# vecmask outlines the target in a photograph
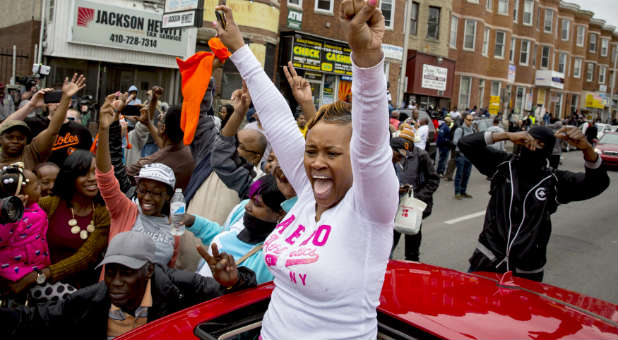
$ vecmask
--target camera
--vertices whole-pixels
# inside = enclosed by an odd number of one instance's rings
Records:
[[[14,223],[18,221],[23,217],[24,207],[21,199],[16,196],[27,183],[22,170],[18,165],[11,165],[2,167],[0,174],[0,224]]]

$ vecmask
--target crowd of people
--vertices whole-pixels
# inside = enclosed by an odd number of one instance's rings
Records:
[[[409,193],[426,204],[423,219],[431,214],[440,179],[454,180],[455,199],[471,198],[466,188],[473,165],[491,180],[491,197],[479,242],[470,260],[472,271],[507,272],[541,281],[551,226],[550,216],[558,205],[599,195],[610,183],[603,164],[581,131],[571,126],[532,126],[527,130],[504,132],[499,118],[484,132],[475,131],[474,112],[446,115],[441,124],[414,111],[406,120],[389,113],[381,43],[385,21],[375,1],[345,0],[341,6],[341,19],[352,53],[353,75],[351,100],[324,105],[315,110],[310,84],[289,64],[282,68],[300,109],[296,116],[246,44],[228,7],[218,6],[228,19],[226,27],[216,24],[217,35],[231,53],[230,60],[242,75],[243,86],[232,93],[229,103],[214,109],[214,80],[210,80],[201,101],[194,133],[188,144],[183,106],[161,104],[162,88],[153,86],[142,104],[136,87],[108,95],[98,111],[98,127],[95,139],[82,124],[77,111],[71,116],[71,98],[84,88],[85,78],[77,74],[63,83],[60,103],[47,105],[42,98],[54,89],[33,90],[28,102],[6,116],[0,127],[1,197],[18,196],[25,205],[22,219],[0,226],[0,325],[6,337],[29,338],[39,333],[112,338],[155,319],[216,296],[274,280],[276,286],[262,323],[261,338],[376,338],[377,330],[376,312],[387,263],[401,235],[392,229],[400,198]],[[584,151],[585,174],[577,174],[548,165],[558,138]],[[182,222],[188,230],[180,236],[173,234],[169,200],[179,188],[184,194],[188,206]],[[417,233],[404,235],[406,260],[420,261],[421,229]],[[139,116],[122,116],[128,106],[138,106]],[[504,151],[505,140],[520,147],[515,154]],[[436,140],[438,152],[429,149]],[[251,112],[254,122],[244,121]]]

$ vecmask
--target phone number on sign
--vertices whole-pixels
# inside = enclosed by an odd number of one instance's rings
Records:
[[[132,36],[127,36],[120,34],[111,34],[110,39],[111,42],[119,43],[124,44],[136,46],[153,47],[157,47],[157,40],[153,39],[143,38]]]

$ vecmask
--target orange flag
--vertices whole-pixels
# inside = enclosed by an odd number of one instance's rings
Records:
[[[209,45],[214,54],[210,52],[198,52],[184,61],[179,58],[175,58],[181,72],[183,101],[181,119],[181,128],[184,133],[184,144],[189,145],[192,143],[198,123],[201,103],[208,86],[211,77],[214,58],[216,57],[223,63],[231,54],[223,44],[219,38],[213,38],[209,41]]]

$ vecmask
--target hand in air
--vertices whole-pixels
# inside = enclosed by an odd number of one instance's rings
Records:
[[[36,92],[33,96],[30,102],[33,106],[35,108],[41,108],[46,105],[45,104],[44,98],[45,94],[46,94],[53,91],[53,88],[46,88]]]
[[[231,103],[234,108],[234,114],[238,113],[244,115],[248,110],[251,104],[251,98],[246,84],[244,80],[242,82],[242,89],[238,89],[233,92],[231,98]]]
[[[86,78],[80,73],[79,78],[76,72],[72,78],[70,82],[67,76],[63,82],[62,90],[64,95],[69,98],[73,96],[78,92],[85,87]]]
[[[385,29],[385,20],[381,12],[377,7],[378,0],[344,0],[341,4],[339,18],[342,24],[345,37],[353,52],[352,56],[356,64],[360,67],[370,67],[376,65],[382,58],[382,52],[381,47]]]
[[[292,63],[293,62],[288,62],[288,66],[283,66],[284,73],[287,80],[292,90],[292,93],[295,99],[298,103],[309,102],[313,103],[313,97],[311,87],[308,81],[303,77],[298,75]]]
[[[99,122],[100,128],[108,128],[113,122],[117,120],[119,115],[118,111],[113,105],[114,101],[117,100],[117,94],[115,93],[107,96],[103,104],[100,109],[99,114]]]
[[[575,126],[564,126],[556,132],[555,135],[556,138],[563,140],[567,142],[571,145],[579,149],[583,150],[592,147],[581,130]]]
[[[214,9],[219,11],[223,11],[226,21],[226,26],[224,30],[221,26],[219,22],[215,21],[213,24],[217,32],[217,35],[221,40],[226,47],[233,53],[244,45],[244,41],[241,33],[235,22],[233,17],[232,10],[228,7],[224,5],[219,5]]]
[[[214,278],[223,286],[228,288],[234,286],[239,280],[237,267],[234,258],[230,255],[226,253],[219,253],[217,245],[213,243],[211,247],[212,251],[212,257],[204,247],[200,246],[197,247],[199,254],[203,257],[210,268]]]

